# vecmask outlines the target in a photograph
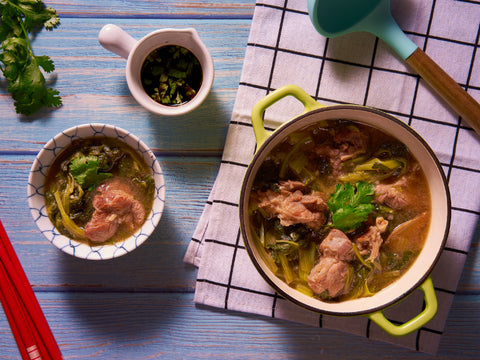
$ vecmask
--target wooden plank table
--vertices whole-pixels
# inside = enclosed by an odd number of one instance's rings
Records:
[[[61,26],[51,32],[41,31],[32,44],[37,55],[50,55],[56,66],[55,76],[47,78],[61,94],[64,105],[55,111],[45,109],[29,118],[16,115],[4,78],[0,76],[0,215],[65,358],[70,359],[147,359],[158,358],[173,359],[206,358],[231,359],[377,359],[384,358],[407,359],[480,359],[480,268],[479,241],[473,243],[445,330],[439,353],[436,357],[346,334],[252,315],[234,313],[195,305],[193,299],[197,269],[182,262],[185,250],[202,211],[218,169],[228,124],[234,103],[255,2],[251,0],[180,1],[176,0],[152,1],[89,0],[75,1],[50,0],[45,2],[56,9],[61,18]],[[26,192],[29,170],[37,153],[52,136],[69,127],[87,122],[104,122],[125,128],[137,135],[154,150],[165,173],[167,186],[167,202],[164,214],[152,237],[133,253],[114,260],[98,262],[77,259],[56,249],[38,232],[28,209]],[[102,49],[97,40],[99,30],[107,23],[116,23],[138,39],[156,29],[166,27],[195,27],[210,50],[215,62],[215,80],[212,91],[205,103],[193,113],[177,118],[165,118],[150,114],[135,102],[128,91],[124,75],[126,61]],[[0,315],[0,359],[18,359],[20,355],[3,311]]]

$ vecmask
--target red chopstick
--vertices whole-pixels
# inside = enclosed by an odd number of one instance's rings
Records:
[[[4,305],[5,312],[8,320],[11,325],[12,330],[23,359],[29,359],[29,349],[36,349],[36,342],[34,333],[28,326],[28,321],[26,315],[21,307],[21,302],[19,302],[16,290],[14,289],[2,262],[1,265],[0,273],[1,291],[1,300]]]
[[[5,298],[4,293],[6,294],[10,291],[5,288],[7,286],[10,284],[10,281],[6,275],[5,270],[2,263],[1,265],[0,278],[0,284],[1,288],[0,295],[0,300],[3,305],[6,316],[10,324],[11,328],[13,334],[22,357],[22,359],[28,358],[27,346],[22,336],[22,332],[17,326],[14,315],[14,311],[12,310],[10,305],[8,305],[6,297]],[[6,284],[4,288],[3,284]]]
[[[3,301],[5,312],[10,314],[9,320],[13,333],[17,335],[16,340],[23,358],[28,359],[62,359],[55,355],[57,345],[53,339],[54,346],[48,344],[51,332],[41,311],[41,309],[15,253],[12,246],[0,221],[0,254],[2,278],[1,286],[3,295]],[[47,325],[46,331],[42,321]],[[51,352],[47,347],[52,348]],[[40,312],[40,317],[36,312]]]
[[[1,294],[0,298],[13,333],[23,359],[28,360],[46,360],[50,359],[54,360],[58,360],[62,359],[62,355],[36,297],[4,228],[0,220],[0,286]]]

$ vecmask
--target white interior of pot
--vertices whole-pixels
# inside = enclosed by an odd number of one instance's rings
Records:
[[[431,151],[423,143],[418,135],[411,131],[403,123],[375,110],[357,106],[334,106],[320,109],[294,119],[288,125],[281,128],[264,143],[257,153],[251,165],[251,171],[247,176],[242,195],[245,202],[241,216],[242,220],[246,222],[245,230],[247,234],[251,231],[248,222],[248,196],[256,173],[266,155],[289,133],[321,120],[332,119],[349,119],[365,123],[376,127],[394,136],[408,147],[422,166],[429,184],[432,204],[432,220],[428,236],[423,249],[414,263],[406,273],[399,279],[373,296],[346,301],[339,303],[327,303],[305,295],[290,287],[284,282],[273,274],[261,260],[255,247],[250,241],[251,236],[247,235],[245,240],[248,244],[260,273],[284,296],[291,300],[311,309],[326,313],[342,315],[350,315],[368,313],[385,307],[399,300],[421,284],[430,273],[442,249],[448,232],[450,207],[448,193],[442,172]]]

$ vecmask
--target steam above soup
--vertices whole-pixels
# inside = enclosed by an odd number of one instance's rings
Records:
[[[429,188],[421,166],[405,145],[393,137],[375,128],[352,121],[342,120],[328,120],[292,133],[274,148],[265,159],[256,175],[249,200],[251,232],[260,256],[274,273],[292,287],[308,295],[330,302],[336,302],[373,295],[399,278],[415,260],[422,248],[430,225],[431,205]]]
[[[127,238],[141,227],[152,208],[155,188],[152,172],[143,159],[130,147],[118,139],[103,137],[94,137],[80,140],[76,140],[59,155],[48,172],[45,185],[45,199],[49,218],[60,233],[73,239],[90,244],[111,243]]]

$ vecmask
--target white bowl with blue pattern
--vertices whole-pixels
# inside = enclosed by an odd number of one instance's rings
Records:
[[[35,223],[43,235],[54,245],[61,250],[75,257],[92,260],[102,260],[116,258],[132,251],[141,245],[151,234],[158,224],[163,213],[165,201],[165,183],[163,173],[159,163],[154,154],[139,138],[128,131],[115,126],[103,124],[84,124],[67,129],[60,133],[48,142],[38,154],[32,165],[28,183],[28,204]],[[54,226],[47,215],[44,196],[45,181],[47,173],[55,158],[74,140],[94,136],[103,137],[111,137],[120,139],[137,151],[151,168],[154,178],[156,190],[152,210],[141,228],[127,239],[107,245],[103,244],[92,246],[69,238],[61,234]]]

